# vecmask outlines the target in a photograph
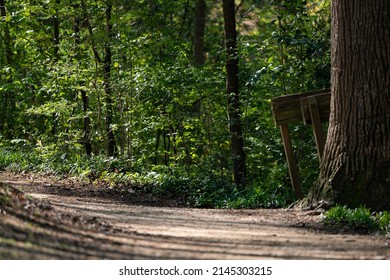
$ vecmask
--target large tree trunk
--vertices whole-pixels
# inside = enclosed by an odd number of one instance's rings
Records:
[[[390,0],[384,0],[368,1],[364,0],[332,0],[332,96],[330,122],[318,186],[309,194],[307,201],[311,203],[323,199],[352,207],[363,205],[374,210],[390,209]]]
[[[224,0],[223,3],[224,25],[225,31],[226,57],[226,88],[228,108],[231,144],[231,148],[233,164],[233,174],[236,185],[242,188],[245,186],[246,168],[244,146],[240,114],[239,74],[238,61],[237,38],[235,15],[235,7],[234,0]]]

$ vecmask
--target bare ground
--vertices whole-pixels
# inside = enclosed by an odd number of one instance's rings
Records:
[[[254,209],[238,210],[216,209],[196,209],[183,207],[180,200],[131,191],[112,190],[76,180],[47,178],[40,176],[2,172],[0,176],[0,252],[0,259],[390,259],[390,239],[378,234],[357,234],[328,231],[320,222],[321,217],[310,211],[278,209]]]

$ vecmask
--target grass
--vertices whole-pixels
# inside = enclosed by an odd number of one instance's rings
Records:
[[[323,222],[327,225],[339,228],[343,228],[345,227],[353,231],[357,231],[370,232],[379,231],[386,234],[390,234],[390,212],[386,211],[380,212],[372,212],[368,209],[362,206],[358,208],[352,209],[347,208],[349,207],[343,206],[338,205],[328,210],[325,214]]]

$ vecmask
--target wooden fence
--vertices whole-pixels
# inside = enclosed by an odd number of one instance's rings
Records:
[[[313,129],[317,150],[318,157],[321,162],[323,154],[326,138],[323,123],[328,122],[330,111],[330,100],[331,98],[330,89],[325,89],[323,90],[294,94],[277,97],[272,99],[271,104],[275,124],[279,126],[283,143],[292,185],[297,197],[299,198],[303,197],[303,195],[299,178],[299,172],[295,158],[288,126],[289,123],[293,123],[302,122],[306,125],[311,125]]]

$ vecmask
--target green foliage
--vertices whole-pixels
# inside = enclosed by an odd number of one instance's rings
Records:
[[[0,149],[0,170],[5,170],[18,172],[26,170],[33,169],[33,167],[39,164],[39,160],[34,156],[34,154],[26,152],[27,151],[18,150],[20,151],[1,148]]]
[[[141,184],[153,186],[155,190],[186,197],[190,205],[201,207],[281,207],[293,202],[294,196],[291,190],[281,139],[270,112],[270,100],[275,96],[329,87],[330,77],[330,49],[329,0],[307,1],[244,1],[237,11],[240,72],[241,107],[247,162],[247,189],[239,192],[231,182],[231,158],[226,107],[222,8],[218,1],[208,1],[205,41],[206,64],[195,68],[192,63],[193,1],[136,1],[130,4],[125,1],[109,1],[113,4],[112,16],[113,36],[108,36],[105,15],[107,1],[82,1],[83,5],[54,1],[32,1],[16,0],[6,2],[7,17],[0,26],[0,156],[0,168],[17,171],[28,170],[37,172],[66,173],[106,181],[110,186]],[[318,166],[312,134],[309,128],[296,124],[292,129],[292,139],[298,161],[304,192],[310,188],[318,175]],[[108,118],[119,150],[114,157],[105,157]],[[112,56],[109,80],[103,60],[108,47]],[[55,39],[55,19],[59,20],[59,38]],[[86,156],[86,141],[92,146],[92,155]],[[109,93],[113,104],[107,103]],[[113,109],[110,116],[109,104]]]
[[[380,230],[389,234],[390,234],[390,212],[386,211],[381,212],[375,213],[373,217],[378,224]]]
[[[340,227],[346,226],[351,229],[356,231],[357,230],[370,231],[379,230],[383,232],[389,233],[390,227],[390,213],[386,211],[377,213],[373,213],[368,209],[364,207],[360,207],[355,209],[350,209],[345,206],[336,206],[325,212],[324,223],[328,225]]]
[[[113,158],[107,158],[103,156],[81,157],[69,159],[64,155],[57,155],[59,158],[53,158],[53,154],[49,157],[40,153],[0,148],[0,170],[4,170],[17,172],[28,171],[54,175],[66,175],[77,176],[92,182],[104,183],[113,188],[135,186],[145,186],[145,191],[161,193],[173,197],[184,199],[188,205],[193,207],[224,208],[269,208],[282,207],[293,201],[293,196],[288,187],[284,187],[277,181],[264,183],[257,186],[240,191],[236,188],[227,172],[223,174],[219,172],[207,171],[212,169],[205,168],[201,170],[193,166],[186,169],[175,167],[170,168],[157,166],[151,171],[144,170],[134,171],[129,171],[129,161],[125,159]],[[279,187],[272,185],[279,183]]]
[[[221,178],[215,175],[209,174],[203,174],[200,177],[198,173],[196,176],[190,176],[186,177],[182,176],[177,177],[173,176],[164,176],[155,191],[167,193],[174,197],[182,197],[184,196],[189,205],[194,207],[209,208],[273,208],[285,206],[288,195],[281,190],[275,190],[271,187],[267,188],[264,185],[246,189],[242,191],[238,190],[232,181],[232,178]]]

